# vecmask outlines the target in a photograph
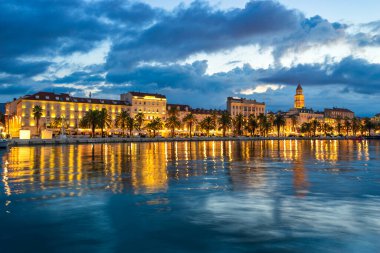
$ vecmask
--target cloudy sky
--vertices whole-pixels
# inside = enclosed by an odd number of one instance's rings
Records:
[[[157,92],[167,95],[169,102],[189,104],[193,107],[200,107],[224,109],[226,96],[241,96],[267,102],[269,110],[286,110],[292,107],[294,94],[298,81],[303,85],[307,106],[319,110],[332,106],[347,107],[364,116],[380,113],[380,0],[281,0],[277,1],[219,0],[202,1],[146,0],[139,1],[125,0],[49,0],[14,0],[0,2],[0,102],[6,102],[13,98],[39,91],[65,92],[77,96],[87,96],[91,91],[94,97],[118,98],[120,93],[131,91]]]

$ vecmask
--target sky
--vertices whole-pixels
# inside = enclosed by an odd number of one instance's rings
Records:
[[[187,104],[194,107],[225,109],[227,96],[244,97],[266,102],[268,111],[287,110],[293,106],[293,97],[298,82],[304,87],[306,107],[318,110],[334,106],[349,108],[361,116],[370,116],[380,112],[380,17],[378,13],[380,0],[320,0],[316,1],[304,0],[255,1],[243,0],[226,1],[222,0],[197,1],[119,0],[68,0],[64,1],[26,0],[0,1],[0,102],[5,102],[24,95],[42,91],[69,93],[74,96],[88,96],[119,99],[119,94],[131,91],[151,92],[166,94],[169,103]]]

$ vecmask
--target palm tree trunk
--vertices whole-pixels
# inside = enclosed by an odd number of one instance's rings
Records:
[[[36,127],[37,125],[37,135],[39,135],[39,120],[37,117]]]
[[[192,130],[192,124],[189,124],[189,125],[190,138],[192,138],[192,133],[191,128]]]

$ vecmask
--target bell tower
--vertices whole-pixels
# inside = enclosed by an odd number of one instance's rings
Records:
[[[298,84],[296,91],[296,95],[294,97],[294,108],[299,109],[303,108],[305,107],[305,103],[304,99],[303,90],[300,84]]]

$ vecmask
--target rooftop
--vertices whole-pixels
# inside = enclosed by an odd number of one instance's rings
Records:
[[[234,102],[245,103],[254,104],[265,105],[265,102],[258,102],[254,99],[250,99],[235,97],[227,97],[227,101],[230,102]]]
[[[39,92],[32,95],[26,95],[21,98],[23,99],[32,100],[47,101],[51,101],[70,102],[85,103],[96,104],[100,104],[119,105],[129,105],[129,103],[124,101],[119,100],[101,99],[93,98],[73,97],[68,94],[64,93],[58,93],[60,94],[49,92]]]
[[[181,104],[167,104],[167,106],[166,106],[168,110],[172,108],[175,108],[180,111],[184,111],[191,110],[191,107],[189,105]]]
[[[148,96],[153,96],[157,98],[161,98],[166,99],[166,96],[161,94],[155,93],[148,93],[140,92],[130,91],[132,92],[128,92],[133,96],[143,97]]]
[[[334,107],[332,108],[327,108],[323,109],[326,111],[324,112],[329,111],[336,111],[343,112],[347,112],[354,113],[350,110],[345,108],[340,108]]]

